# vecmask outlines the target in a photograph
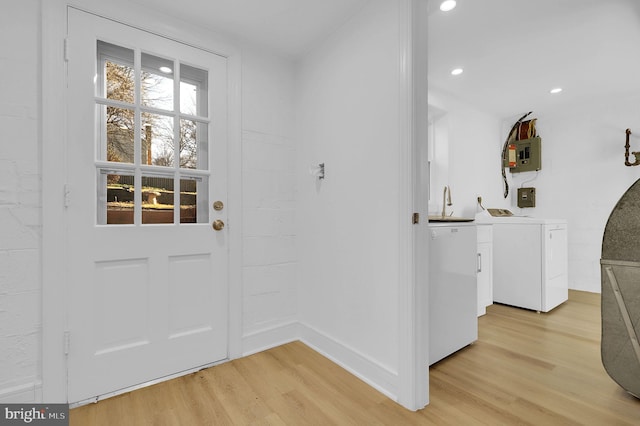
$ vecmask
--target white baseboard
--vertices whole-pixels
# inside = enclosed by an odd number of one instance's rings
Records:
[[[386,367],[342,343],[311,327],[300,323],[299,328],[300,336],[299,340],[316,351],[342,367],[362,380],[394,401],[398,401],[399,387],[399,380],[398,373],[390,370]]]
[[[308,346],[348,371],[396,402],[398,398],[399,380],[398,374],[354,349],[307,325],[293,321],[273,326],[247,335],[242,338],[243,356],[247,356],[294,341],[300,340]],[[32,382],[0,389],[0,403],[42,403],[42,384],[40,380]]]
[[[34,381],[36,382],[31,382],[0,389],[0,403],[6,404],[11,403],[42,403],[42,381]]]
[[[299,340],[299,323],[295,321],[272,326],[243,336],[242,341],[242,357],[247,356],[294,341]]]

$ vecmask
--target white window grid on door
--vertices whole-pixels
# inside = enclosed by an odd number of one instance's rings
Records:
[[[181,182],[186,181],[195,181],[197,202],[197,223],[208,222],[209,211],[208,204],[210,170],[209,153],[209,126],[211,122],[209,111],[208,71],[188,64],[182,63],[177,59],[165,59],[160,55],[143,51],[138,48],[127,48],[101,41],[97,41],[97,54],[96,91],[95,97],[96,113],[95,162],[97,181],[97,225],[107,225],[107,175],[132,176],[134,183],[133,202],[134,208],[132,225],[138,226],[143,224],[142,205],[142,179],[155,177],[173,180],[173,225],[181,224]],[[171,120],[173,127],[173,165],[169,166],[164,165],[144,164],[142,160],[142,140],[143,114],[150,114]],[[107,127],[105,110],[110,107],[133,111],[134,121],[132,162],[107,161]],[[166,109],[142,104],[142,71],[157,73],[160,67],[167,64],[172,64],[171,77],[173,85],[173,101],[171,107]],[[106,65],[108,61],[116,64],[134,68],[134,91],[132,103],[107,97],[107,86]],[[191,121],[196,129],[196,164],[189,167],[182,167],[180,153],[181,121]],[[181,84],[193,86],[195,94],[195,111],[183,111],[181,104]]]

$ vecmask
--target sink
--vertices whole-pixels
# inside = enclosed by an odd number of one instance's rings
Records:
[[[428,218],[429,222],[469,222],[474,221],[474,218],[467,218],[459,217],[447,216],[441,217],[443,216],[429,216]]]

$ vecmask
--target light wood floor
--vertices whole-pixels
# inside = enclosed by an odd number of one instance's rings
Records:
[[[570,300],[547,315],[500,305],[489,306],[487,314],[479,319],[479,341],[430,368],[430,406],[418,412],[409,412],[298,341],[289,344],[176,379],[71,410],[70,425],[104,425],[325,425],[342,424],[367,425],[640,425],[640,400],[629,395],[609,378],[600,361],[600,318],[599,295],[570,291]]]

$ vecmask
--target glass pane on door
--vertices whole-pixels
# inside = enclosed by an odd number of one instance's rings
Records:
[[[97,105],[98,110],[99,122],[105,124],[101,126],[100,139],[100,151],[98,156],[99,160],[122,163],[134,163],[134,141],[135,123],[134,118],[135,114],[133,109],[101,105]]]
[[[173,117],[156,114],[146,113],[142,113],[141,152],[141,164],[163,166],[170,167],[174,167],[174,121]]]
[[[180,113],[195,116],[204,117],[208,117],[208,71],[181,63],[180,68]]]
[[[135,82],[134,59],[134,51],[129,49],[101,41],[98,41],[98,67],[100,82],[98,86],[98,96],[111,100],[135,104]]]
[[[197,189],[196,187],[197,181],[189,179],[180,179],[180,223],[197,223]]]
[[[120,172],[101,170],[98,176],[98,218],[97,223],[102,225],[109,224],[134,224],[134,205],[135,188],[133,175]]]
[[[141,58],[142,65],[141,80],[141,91],[142,105],[148,107],[161,109],[171,111],[174,109],[174,96],[173,69],[174,65],[173,61],[158,57],[150,54],[142,53]]]
[[[141,192],[142,194],[142,224],[169,224],[174,223],[174,177],[142,176]]]
[[[208,164],[207,124],[193,120],[180,119],[180,168],[207,170]]]
[[[203,179],[199,177],[190,177],[186,178],[182,177],[180,181],[180,223],[205,223],[209,222],[208,191],[207,179]]]

